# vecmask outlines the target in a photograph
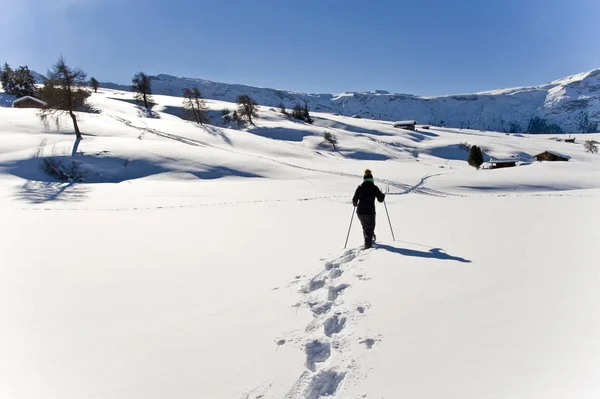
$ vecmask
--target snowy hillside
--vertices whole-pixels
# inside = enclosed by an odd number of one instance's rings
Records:
[[[600,68],[562,79],[540,86],[497,90],[473,94],[436,97],[421,97],[404,94],[392,94],[382,91],[363,93],[319,94],[308,94],[239,85],[220,83],[199,79],[159,75],[153,78],[153,90],[159,94],[180,96],[182,88],[197,86],[206,98],[232,102],[241,94],[249,94],[260,104],[275,107],[282,103],[289,107],[297,103],[307,103],[311,110],[334,113],[349,116],[357,114],[363,117],[384,120],[416,119],[418,122],[452,127],[513,132],[526,132],[533,117],[542,118],[548,125],[555,124],[566,132],[583,132],[579,117],[586,112],[589,119],[585,131],[600,131],[596,125],[600,120]],[[127,86],[103,82],[103,87],[124,90],[128,90]],[[541,125],[535,133],[544,132],[545,127]]]
[[[597,235],[600,188],[600,155],[585,152],[582,140],[600,139],[600,134],[575,135],[575,144],[555,140],[565,136],[513,134],[441,127],[411,131],[393,128],[393,122],[336,116],[329,112],[313,112],[314,125],[294,121],[262,105],[255,126],[238,130],[221,124],[221,109],[236,109],[231,100],[247,88],[201,83],[210,110],[211,124],[200,126],[181,120],[181,98],[157,94],[151,119],[134,104],[132,93],[104,88],[90,98],[99,113],[77,115],[84,139],[76,144],[68,118],[58,129],[44,130],[33,109],[10,109],[10,96],[0,95],[0,398],[16,399],[144,398],[278,399],[361,398],[596,398],[600,393],[600,330]],[[395,236],[393,241],[384,205],[377,204],[377,243],[374,249],[361,250],[362,234],[354,217],[347,249],[343,248],[353,209],[350,200],[367,167],[373,171],[376,184],[388,193],[386,203]],[[388,120],[408,116],[392,104],[444,104],[444,98],[394,100],[384,93],[301,97],[348,114],[358,113],[358,104],[393,112]],[[552,108],[565,105],[559,99],[594,92],[592,74],[554,84]],[[446,97],[449,104],[531,100],[552,88],[544,87],[480,95],[472,102]],[[477,171],[466,163],[469,144],[483,147],[487,159],[515,158],[519,167]],[[58,182],[39,168],[49,157],[83,170],[83,181]],[[533,155],[548,150],[571,157],[569,162],[535,162]],[[153,83],[158,93],[191,83],[162,77]],[[257,101],[276,105],[279,92],[256,89]],[[339,139],[336,150],[322,142],[326,129]]]

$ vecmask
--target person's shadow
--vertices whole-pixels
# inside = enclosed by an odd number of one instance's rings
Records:
[[[415,250],[403,248],[394,247],[389,245],[381,244],[376,244],[376,247],[386,250],[393,253],[399,254],[405,256],[446,260],[456,261],[464,263],[471,263],[471,260],[466,259],[459,257],[454,256],[447,254],[440,248],[433,248],[426,252]]]

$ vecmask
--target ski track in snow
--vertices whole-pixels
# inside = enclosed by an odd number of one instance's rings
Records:
[[[326,195],[328,196],[307,197],[292,199],[281,199],[238,201],[228,201],[211,203],[194,205],[173,205],[150,207],[111,208],[21,208],[18,210],[52,211],[54,210],[67,211],[133,211],[156,210],[179,209],[185,209],[206,207],[219,206],[225,206],[249,204],[271,203],[284,202],[300,202],[322,200],[329,199],[333,201],[342,198],[349,198],[349,195]],[[441,197],[450,195],[438,191],[427,189],[422,187],[426,180],[432,177],[438,176],[443,174],[436,174],[422,177],[420,182],[413,186],[409,186],[404,192],[396,193],[389,193],[386,195],[406,195],[416,191],[420,194],[429,193],[428,195],[440,196]],[[401,183],[393,182],[384,179],[380,179],[381,183],[391,183],[397,187],[398,185],[407,186]],[[74,183],[55,183],[58,185],[63,185],[68,186]],[[321,171],[324,173],[331,173],[326,171]],[[350,175],[354,177],[359,176]]]
[[[161,131],[147,127],[134,126],[133,122],[122,117],[112,116],[112,118],[124,124],[129,127],[151,133],[161,137],[177,141],[186,144],[194,146],[204,146],[239,155],[251,157],[272,162],[289,167],[313,172],[329,174],[352,178],[362,178],[362,175],[331,171],[306,167],[264,156],[242,152],[209,144],[205,142]],[[408,184],[386,179],[378,179],[382,184],[386,184],[390,186],[404,190],[403,192],[394,194],[408,194],[414,192],[418,194],[431,196],[446,197],[452,195],[436,190],[422,187],[426,179],[430,177],[441,175],[440,174],[423,177],[419,183],[413,186]],[[384,142],[378,142],[379,145],[384,145]]]
[[[339,282],[339,278],[360,264],[354,261],[363,256],[368,255],[369,251],[357,248],[348,250],[338,257],[324,261],[322,270],[310,278],[298,276],[289,284],[288,288],[303,284],[302,288],[298,291],[301,296],[300,302],[293,306],[307,306],[313,314],[313,318],[303,331],[296,331],[283,338],[286,342],[296,346],[306,354],[305,369],[297,379],[284,397],[286,399],[318,399],[324,397],[336,396],[343,388],[344,384],[351,384],[361,376],[351,349],[352,343],[363,345],[368,349],[372,349],[376,343],[381,340],[381,336],[369,337],[356,337],[351,333],[345,333],[346,327],[360,322],[370,305],[366,303],[351,304],[344,300],[344,291],[365,280],[364,272],[354,275],[356,282],[352,281],[352,284]]]

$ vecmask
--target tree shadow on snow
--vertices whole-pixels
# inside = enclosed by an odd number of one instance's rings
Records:
[[[352,132],[357,133],[369,134],[379,136],[394,136],[395,134],[362,127],[346,123],[339,121],[332,120],[314,116],[314,126],[339,129]]]
[[[383,154],[373,152],[361,151],[346,151],[344,155],[346,158],[358,160],[377,161],[382,161],[389,160],[390,156]]]
[[[452,160],[467,161],[469,156],[469,149],[460,144],[445,145],[447,146],[434,147],[424,151],[426,153],[432,156],[439,158],[448,160]],[[483,154],[484,162],[490,162],[490,156],[485,153]]]
[[[14,196],[20,200],[35,204],[42,204],[47,202],[60,201],[76,202],[86,199],[89,187],[75,183],[34,181],[27,181],[23,186],[19,187]]]
[[[129,103],[135,105],[137,110],[137,116],[142,117],[156,119],[160,119],[160,115],[156,112],[152,110],[152,109],[155,104],[150,104],[150,108],[147,109],[140,105],[135,99],[122,98],[110,97],[106,97],[109,99],[116,100]]]
[[[209,133],[220,138],[229,145],[233,145],[231,140],[223,131],[223,130],[210,125],[205,124],[201,127],[203,128]]]
[[[277,140],[291,141],[296,142],[302,142],[305,137],[310,136],[314,136],[315,133],[308,131],[285,128],[278,127],[274,128],[264,127],[252,127],[246,130],[249,133],[266,138]]]
[[[471,261],[463,258],[450,255],[445,253],[443,249],[439,248],[432,248],[427,252],[403,248],[394,247],[389,245],[381,244],[377,244],[377,248],[380,248],[392,253],[410,257],[416,257],[433,259],[444,260],[457,261],[463,263],[471,263]]]
[[[202,180],[212,180],[226,177],[259,178],[263,176],[250,172],[223,166],[208,165],[199,163],[191,167],[172,167],[169,162],[163,164],[150,162],[143,159],[134,160],[107,156],[79,155],[74,157],[64,156],[57,156],[51,157],[56,161],[66,166],[74,162],[78,163],[82,176],[82,182],[61,182],[40,169],[42,158],[32,158],[4,164],[0,164],[0,168],[13,175],[28,180],[25,184],[16,188],[14,196],[21,200],[37,204],[53,201],[83,201],[90,190],[92,184],[105,183],[119,183],[165,173],[179,174],[181,178],[192,176]],[[176,162],[176,159],[170,160],[166,161]]]

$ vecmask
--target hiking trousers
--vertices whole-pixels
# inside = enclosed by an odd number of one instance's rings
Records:
[[[375,227],[376,225],[376,214],[357,214],[358,218],[360,221],[362,226],[365,245],[365,248],[370,248],[372,245]]]

